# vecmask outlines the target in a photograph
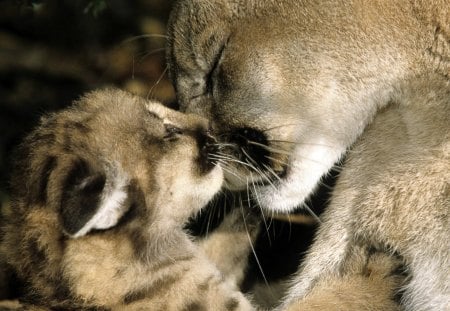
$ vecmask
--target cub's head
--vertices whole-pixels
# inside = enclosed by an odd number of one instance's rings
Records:
[[[80,237],[94,230],[101,230],[113,227],[123,220],[139,216],[148,225],[156,221],[171,221],[181,225],[186,219],[205,205],[220,188],[222,183],[222,170],[211,157],[216,150],[215,141],[209,134],[207,122],[203,119],[171,110],[157,103],[114,89],[91,92],[66,110],[44,117],[36,130],[26,138],[18,153],[16,172],[13,176],[12,185],[15,200],[18,204],[15,212],[25,219],[31,211],[41,210],[55,219],[54,226],[70,237]]]

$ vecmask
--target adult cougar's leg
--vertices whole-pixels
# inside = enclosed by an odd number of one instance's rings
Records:
[[[450,310],[450,269],[449,258],[434,258],[429,257],[416,260],[410,265],[410,270],[414,272],[409,283],[405,286],[404,301],[407,310],[413,311],[440,310]],[[443,271],[441,267],[447,267],[447,269]]]
[[[398,311],[402,310],[395,298],[396,288],[399,287],[403,279],[401,275],[395,273],[401,263],[396,257],[383,253],[369,254],[368,259],[363,256],[352,256],[351,263],[351,268],[347,270],[343,275],[329,275],[316,282],[315,286],[312,289],[305,297],[292,303],[286,307],[284,311],[338,311],[360,310],[383,311]]]
[[[349,245],[350,233],[344,225],[347,214],[346,209],[328,209],[323,216],[323,223],[321,224],[314,242],[297,274],[295,276],[291,283],[292,285],[286,298],[279,310],[282,310],[292,303],[305,297],[318,281],[328,275],[338,275],[344,263],[348,251]]]

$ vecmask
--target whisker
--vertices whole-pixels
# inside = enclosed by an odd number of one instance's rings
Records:
[[[304,204],[303,202],[302,207],[306,209],[311,216],[318,222],[316,223],[322,224],[322,222],[318,215],[315,213],[314,212],[305,202]]]
[[[280,154],[291,155],[291,152],[285,150],[279,149],[274,148],[263,144],[252,141],[249,140],[248,142],[249,144],[258,146],[265,149],[266,150],[275,153]]]
[[[158,79],[155,83],[150,89],[146,96],[147,100],[151,97],[150,96],[152,93],[154,89],[161,81],[168,70],[168,66],[166,66],[164,70]]]
[[[269,287],[269,284],[266,277],[259,259],[255,250],[251,236],[250,236],[246,220],[245,219],[244,208],[241,199],[240,204],[241,214],[242,216],[245,229],[250,246],[256,262],[259,270],[260,270],[262,276],[265,284]]]
[[[272,127],[261,130],[263,133],[266,132],[277,129],[291,126],[296,126],[302,124],[300,123],[292,123],[290,124],[285,124]]]
[[[209,209],[208,210],[208,215],[206,225],[206,229],[205,236],[207,237],[209,234],[211,222],[211,219],[214,213],[214,211],[217,205],[217,201],[215,201],[213,206]]]
[[[147,52],[143,53],[139,53],[142,54],[138,61],[138,62],[142,62],[145,58],[153,54],[154,54],[165,51],[165,50],[164,46],[163,48],[154,49],[154,50]],[[137,56],[139,56],[138,54]]]
[[[296,223],[306,225],[313,225],[317,223],[317,222],[316,218],[308,214],[309,215],[299,214],[276,214],[272,212],[272,216],[269,216],[273,219],[274,219],[286,222]]]
[[[265,229],[266,230],[269,242],[269,245],[273,244],[272,243],[269,232],[269,227],[267,223],[266,218],[264,214],[264,210],[263,210],[259,201],[257,189],[254,182],[252,180],[251,184],[253,188],[253,197],[256,199],[258,208],[260,209],[264,225]],[[250,197],[249,193],[249,189],[247,186],[247,196]]]
[[[320,146],[332,148],[337,148],[338,146],[315,143],[298,142],[285,140],[271,139],[266,140],[269,142],[282,143],[294,145],[304,146],[303,145],[308,146],[306,145],[315,146]]]
[[[264,176],[264,175],[256,166],[251,163],[246,162],[233,158],[229,160],[232,162],[237,163],[247,167],[248,168],[252,170],[259,175]],[[249,160],[256,164],[256,162],[244,151],[246,150],[242,150],[243,153],[247,156]]]
[[[247,159],[255,165],[257,165],[257,162],[246,152],[244,148],[241,148],[241,152],[247,157]],[[247,163],[250,164],[252,163]],[[255,169],[256,171],[256,168]]]
[[[237,149],[238,146],[235,144],[230,143],[226,143],[220,142],[222,143],[216,143],[215,145],[220,148],[231,147],[234,149]]]
[[[167,35],[159,34],[143,34],[141,35],[137,35],[130,38],[126,39],[121,42],[121,44],[125,44],[128,43],[142,39],[155,38],[160,38],[167,39],[168,37]]]
[[[288,162],[280,160],[270,156],[264,156],[268,159],[272,161],[282,165],[283,166],[285,166],[289,164]]]
[[[234,176],[235,177],[239,180],[242,181],[243,179],[243,177],[238,175],[231,170],[227,167],[222,166],[222,169],[229,174]]]
[[[211,157],[211,159],[219,161],[231,162],[240,164],[246,166],[248,168],[254,169],[254,167],[249,164],[245,162],[239,161],[240,160],[229,158],[231,159],[225,158],[215,158]],[[235,174],[237,173],[233,173],[234,176],[238,177],[239,176]],[[229,167],[227,168],[230,170],[232,170]],[[231,171],[227,171],[230,172],[231,174]],[[226,163],[227,165],[229,164],[227,163]]]

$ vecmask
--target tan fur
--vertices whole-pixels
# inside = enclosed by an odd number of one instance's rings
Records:
[[[342,267],[353,262],[348,260],[349,253],[373,248],[402,257],[410,279],[404,290],[402,305],[408,310],[448,310],[450,298],[449,259],[449,185],[450,2],[443,0],[405,0],[397,1],[289,0],[271,1],[181,0],[176,3],[169,24],[168,57],[170,72],[183,110],[198,113],[211,119],[220,137],[235,146],[228,154],[244,162],[228,169],[225,175],[225,185],[231,189],[250,189],[263,207],[275,211],[289,211],[302,204],[315,189],[323,176],[348,152],[347,159],[315,243],[281,308],[302,300],[324,278],[343,277]],[[363,304],[357,310],[382,308],[361,300],[359,292],[348,294]]]
[[[112,89],[89,93],[70,108],[43,118],[41,125],[26,138],[17,155],[17,165],[13,178],[13,204],[5,217],[1,247],[2,255],[26,285],[25,294],[21,299],[30,309],[51,308],[85,309],[90,308],[124,310],[252,310],[251,305],[237,289],[234,276],[230,274],[228,279],[207,257],[209,246],[194,243],[183,230],[184,223],[213,197],[222,184],[222,170],[210,159],[216,149],[213,138],[208,134],[208,124],[204,119],[170,110],[157,103],[145,100],[121,91]],[[249,242],[241,238],[233,246],[248,254]],[[236,227],[240,222],[240,213],[231,215],[227,225]],[[236,272],[245,266],[231,256]],[[210,243],[224,238],[212,234]],[[241,230],[241,235],[247,239],[247,232]],[[229,269],[223,273],[234,273]]]
[[[393,289],[397,287],[401,284],[402,278],[389,275],[396,268],[399,263],[394,261],[385,254],[377,253],[372,255],[367,263],[359,262],[353,262],[352,265],[353,270],[347,271],[347,273],[341,277],[328,276],[318,282],[307,296],[298,302],[287,307],[286,310],[293,311],[333,310],[338,311],[361,310],[361,306],[366,306],[366,310],[376,311],[397,310],[399,311],[403,309],[394,301],[394,293]],[[359,258],[357,261],[366,258]],[[362,266],[364,269],[360,270]]]

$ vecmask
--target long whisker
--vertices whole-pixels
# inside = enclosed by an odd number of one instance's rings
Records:
[[[318,215],[315,213],[314,212],[305,202],[304,204],[303,202],[302,207],[306,209],[311,216],[320,224],[322,224],[322,222]]]
[[[224,171],[229,174],[234,176],[237,179],[242,181],[243,179],[243,177],[238,175],[230,169],[225,165],[221,166]]]
[[[289,164],[288,162],[280,160],[270,156],[265,156],[266,158],[271,160],[271,161],[275,162],[284,166]]]
[[[244,206],[243,208],[242,199],[240,203],[241,214],[243,219],[243,221],[248,240],[253,254],[259,270],[260,270],[261,273],[265,284],[269,287],[269,284],[266,277],[261,264],[254,247],[253,242],[248,229],[247,223],[245,219]]]
[[[267,172],[271,174],[274,177],[280,182],[281,182],[281,179],[279,175],[270,167],[265,164],[263,164],[263,165]]]
[[[281,149],[277,149],[266,145],[264,144],[259,143],[252,141],[249,140],[248,142],[249,144],[258,146],[266,150],[271,152],[280,154],[291,155],[291,152],[286,151]]]
[[[313,143],[299,142],[285,140],[273,139],[269,139],[266,141],[270,142],[279,143],[283,143],[298,146],[309,146],[307,145],[314,146],[320,146],[332,148],[337,148],[338,146],[329,145],[317,143]]]
[[[260,209],[264,225],[265,229],[266,230],[270,246],[272,243],[269,232],[269,227],[267,223],[266,218],[264,214],[264,210],[263,210],[259,201],[259,199],[257,189],[254,182],[253,181],[253,177],[252,180],[251,184],[253,188],[253,197],[256,199],[258,208]],[[247,196],[250,197],[249,192],[249,187],[247,187]]]
[[[222,153],[217,153],[216,155],[223,158],[221,158],[221,159],[232,162],[240,164],[248,167],[253,168],[251,164],[248,163],[235,158],[234,158]]]
[[[296,126],[302,124],[300,123],[292,123],[290,124],[286,124],[275,126],[261,130],[262,132],[266,132],[277,129],[291,126]]]
[[[143,55],[137,55],[141,57],[139,59],[138,62],[142,62],[145,58],[153,54],[154,54],[165,51],[165,50],[164,46],[163,48],[154,49],[154,50],[148,52],[142,53],[141,54]]]
[[[128,43],[142,39],[153,38],[160,38],[167,39],[168,37],[167,35],[159,34],[143,34],[141,35],[133,36],[133,37],[126,39],[121,42],[121,44],[125,44]]]
[[[164,70],[158,79],[155,83],[150,89],[146,96],[147,100],[151,97],[150,96],[152,93],[154,89],[161,81],[168,70],[168,66],[166,66]]]
[[[215,158],[211,157],[212,160],[215,160],[225,165],[225,168],[223,167],[226,172],[229,173],[237,178],[242,180],[243,178],[240,176],[229,167],[228,162],[232,162],[240,164],[248,167],[252,169],[254,168],[247,163],[243,162],[242,162],[238,160],[232,159]]]

